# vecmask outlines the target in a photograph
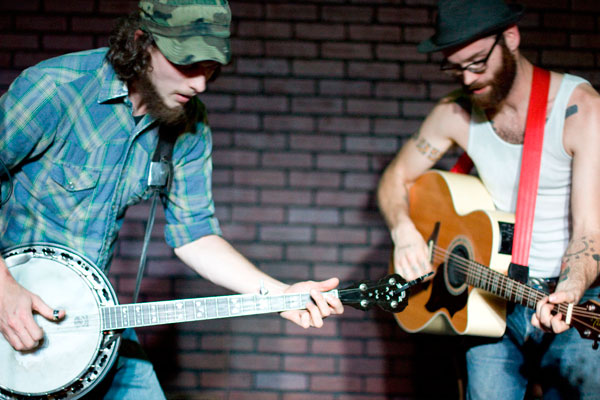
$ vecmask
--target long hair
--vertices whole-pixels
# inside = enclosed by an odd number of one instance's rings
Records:
[[[140,17],[139,12],[134,12],[128,16],[119,19],[116,24],[109,37],[109,49],[106,56],[108,60],[112,65],[120,79],[127,82],[137,78],[147,71],[150,64],[150,54],[148,50],[150,46],[156,46],[151,35],[145,32],[135,40],[135,31],[141,30]]]

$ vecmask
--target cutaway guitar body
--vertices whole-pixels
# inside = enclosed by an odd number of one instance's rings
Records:
[[[471,285],[473,280],[480,281],[485,278],[484,289],[488,285],[486,273],[480,269],[491,269],[505,274],[509,266],[514,222],[513,215],[496,211],[490,196],[479,180],[471,176],[438,171],[430,171],[419,178],[409,190],[410,215],[417,228],[426,240],[432,238],[431,259],[436,273],[431,280],[412,289],[410,301],[404,312],[394,315],[401,327],[408,332],[419,332],[500,337],[505,329],[506,304],[504,300]],[[476,264],[476,269],[470,266]],[[495,284],[490,280],[489,285]]]

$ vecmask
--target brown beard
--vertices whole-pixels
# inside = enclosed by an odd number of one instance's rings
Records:
[[[502,51],[502,64],[492,77],[491,81],[480,83],[467,87],[463,85],[463,88],[470,97],[473,104],[483,110],[487,110],[497,108],[505,99],[512,88],[516,74],[516,59],[503,42],[500,42],[499,45]],[[473,91],[479,89],[489,85],[491,90],[487,93],[481,94],[474,94]]]
[[[188,118],[187,117],[186,107],[182,106],[178,106],[173,108],[169,108],[160,97],[154,85],[151,81],[147,72],[141,74],[137,82],[136,88],[140,93],[142,97],[142,102],[145,104],[149,114],[153,117],[160,123],[168,125],[182,125],[186,123]]]

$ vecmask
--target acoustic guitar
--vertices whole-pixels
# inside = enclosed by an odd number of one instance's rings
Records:
[[[397,321],[406,332],[419,332],[497,337],[505,332],[506,300],[534,309],[537,302],[548,294],[506,276],[511,257],[514,226],[514,215],[495,210],[491,197],[479,179],[468,175],[432,170],[419,177],[409,190],[409,213],[419,232],[429,242],[431,263],[435,271],[433,278],[411,290],[411,302],[401,314],[394,315]],[[581,337],[595,341],[592,347],[597,348],[600,337],[600,302],[589,301],[580,305],[559,304],[555,308],[555,312],[560,312],[568,323],[579,331]],[[390,262],[390,270],[394,268]]]
[[[17,351],[0,335],[0,400],[42,399],[78,399],[83,397],[103,379],[117,358],[121,331],[126,328],[243,316],[291,310],[304,309],[310,300],[309,293],[299,293],[276,295],[244,294],[119,305],[114,291],[104,273],[88,259],[66,247],[50,244],[31,244],[6,250],[2,255],[13,277],[25,288],[37,294],[54,308],[67,310],[66,318],[58,322],[51,322],[35,314],[34,318],[44,331],[45,335],[39,346],[31,351]],[[364,310],[376,305],[387,311],[398,312],[405,308],[408,297],[408,288],[420,282],[422,278],[408,282],[393,273],[375,282],[362,281],[352,286],[323,294],[339,298],[343,304]]]

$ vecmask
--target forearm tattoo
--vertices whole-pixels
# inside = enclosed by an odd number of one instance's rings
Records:
[[[416,143],[416,147],[419,152],[433,162],[437,162],[443,155],[441,151],[432,145],[429,141],[424,138],[420,136],[419,132],[417,132],[411,137]]]
[[[584,236],[577,240],[572,240],[567,249],[562,259],[562,264],[559,282],[562,282],[568,280],[568,276],[573,268],[585,270],[585,265],[591,258],[595,261],[596,275],[600,274],[600,255],[595,248],[595,241]]]
[[[561,272],[560,273],[558,282],[561,283],[568,280],[568,275],[570,271],[570,267],[568,266],[561,268]],[[564,264],[564,261],[563,262]]]

